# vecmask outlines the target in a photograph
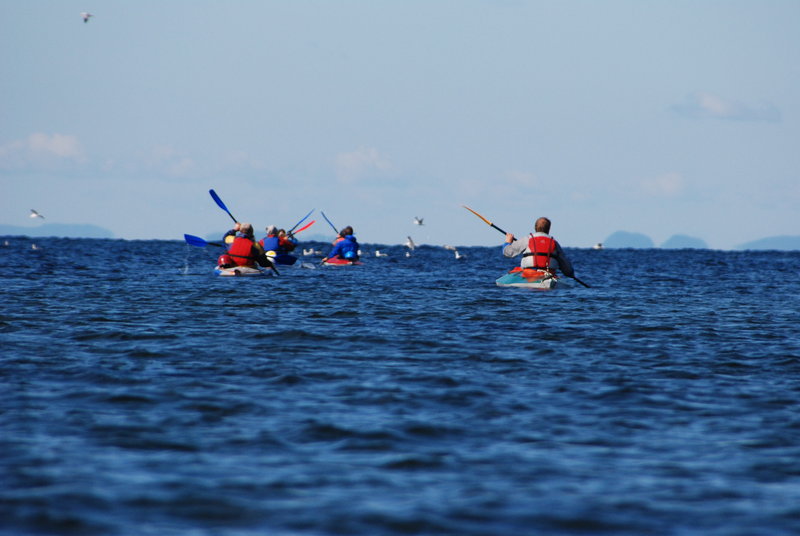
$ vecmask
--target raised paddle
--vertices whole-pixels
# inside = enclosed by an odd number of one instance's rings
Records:
[[[287,230],[287,234],[292,234],[295,228],[301,224],[304,221],[312,214],[315,209],[313,209],[307,214],[299,221],[288,231]]]
[[[220,198],[213,189],[210,189],[209,192],[211,196],[218,206],[226,212],[235,223],[238,223],[238,220],[234,217]]]
[[[293,234],[297,235],[296,234],[308,228],[313,225],[316,221],[317,220],[312,220],[312,221],[293,233]]]
[[[508,233],[475,211],[465,205],[461,205],[465,208],[474,214],[486,223],[492,227],[496,229],[504,235]],[[571,275],[572,280],[573,279],[585,287],[590,289],[590,286],[576,277]]]
[[[337,236],[338,236],[339,232],[332,222],[328,219],[326,215],[321,210],[321,213],[323,217],[329,224],[333,229]]]
[[[462,205],[463,207],[471,212],[482,220],[489,225],[504,234],[508,234],[504,230],[500,228],[477,212],[470,208],[465,205]]]

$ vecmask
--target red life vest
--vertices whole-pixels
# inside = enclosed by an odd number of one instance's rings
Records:
[[[537,236],[531,235],[529,239],[528,248],[531,252],[523,254],[523,256],[533,256],[533,268],[550,270],[550,259],[556,248],[556,241],[552,238],[548,236]]]
[[[256,263],[257,256],[254,250],[254,241],[250,239],[242,237],[236,237],[228,250],[228,255],[232,258],[234,263],[238,266],[254,266]]]

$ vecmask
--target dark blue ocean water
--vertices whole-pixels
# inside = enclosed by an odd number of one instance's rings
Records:
[[[187,247],[183,242],[10,238],[0,255],[0,534],[195,535],[795,535],[800,533],[800,252],[752,252],[567,249],[581,279],[592,286],[542,292],[497,288],[493,281],[513,265],[494,248],[464,248],[465,263],[443,248],[421,247],[408,259],[401,247],[381,247],[390,257],[374,258],[366,245],[364,267],[320,268],[308,257],[304,266],[283,267],[278,278],[218,278],[211,272],[217,250]]]

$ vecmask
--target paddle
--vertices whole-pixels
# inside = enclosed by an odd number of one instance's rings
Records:
[[[461,205],[465,208],[474,214],[486,223],[497,230],[504,234],[508,234],[504,230],[500,228],[478,213],[465,205]]]
[[[209,192],[211,196],[218,206],[226,212],[236,224],[238,221],[231,213],[220,198],[213,189],[210,189]]]
[[[333,229],[337,236],[338,236],[339,232],[335,226],[327,217],[324,213],[324,212],[321,211],[321,213],[323,217],[329,224]]]
[[[288,231],[287,230],[287,234],[292,234],[295,228],[301,224],[304,221],[313,213],[314,209],[313,209],[307,214],[298,222]],[[306,228],[305,226],[304,229]]]
[[[209,242],[199,237],[187,234],[184,234],[184,238],[187,244],[194,246],[200,247],[204,247],[210,245],[221,247],[226,247],[226,245],[220,243],[214,242]]]
[[[494,224],[484,217],[472,209],[465,205],[461,205],[465,208],[474,214],[486,223],[500,232],[504,235],[508,233]],[[590,286],[573,275],[570,277],[585,287],[590,289]]]
[[[313,225],[316,221],[317,220],[312,220],[312,221],[293,233],[295,235],[304,230],[308,228]]]

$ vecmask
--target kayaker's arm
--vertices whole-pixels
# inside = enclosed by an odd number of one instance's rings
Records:
[[[560,244],[556,244],[556,249],[554,253],[554,257],[558,263],[559,268],[564,275],[568,277],[574,278],[574,270],[569,260],[564,253],[562,248],[561,248]]]
[[[509,243],[507,237],[507,242],[503,246],[502,252],[505,257],[514,257],[524,252],[528,245],[523,241],[515,240],[511,234],[512,242]]]

